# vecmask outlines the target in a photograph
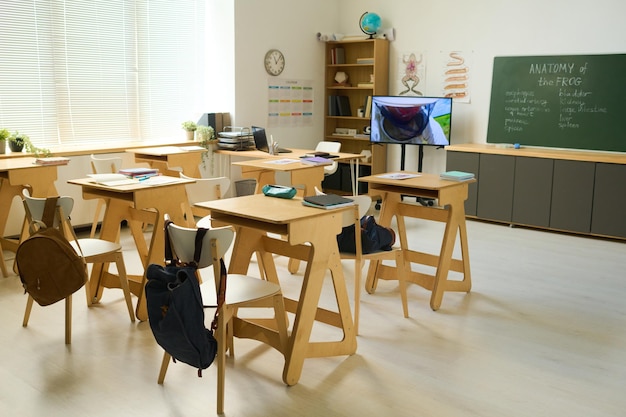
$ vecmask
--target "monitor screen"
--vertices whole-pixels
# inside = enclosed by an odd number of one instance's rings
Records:
[[[386,143],[420,145],[446,146],[450,144],[451,119],[452,111],[452,98],[440,97],[400,96],[374,96],[372,100],[370,142],[375,143]]]

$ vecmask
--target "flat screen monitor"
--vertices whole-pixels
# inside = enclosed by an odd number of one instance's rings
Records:
[[[386,143],[420,145],[445,146],[450,144],[451,121],[452,111],[452,98],[442,97],[400,96],[374,96],[372,100],[370,142],[384,144]]]

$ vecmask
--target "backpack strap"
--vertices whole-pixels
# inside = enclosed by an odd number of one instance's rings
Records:
[[[42,217],[42,221],[48,228],[52,228],[54,224],[54,220],[56,212],[57,203],[59,198],[57,195],[53,197],[47,197],[45,201],[44,209]]]
[[[218,325],[218,319],[221,308],[225,302],[225,298],[227,278],[227,272],[225,264],[223,258],[220,258],[220,279],[217,297],[217,307],[215,311],[214,317],[211,324],[211,330],[213,331],[217,329]]]

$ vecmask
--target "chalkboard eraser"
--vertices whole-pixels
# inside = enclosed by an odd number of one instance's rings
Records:
[[[495,147],[498,148],[508,148],[512,147],[512,145],[504,143],[500,143],[502,144],[496,144]]]

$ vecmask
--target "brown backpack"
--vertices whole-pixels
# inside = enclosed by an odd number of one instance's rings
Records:
[[[39,226],[38,230],[20,244],[17,250],[15,259],[18,267],[20,278],[26,292],[41,306],[50,305],[67,297],[82,287],[88,279],[86,263],[70,244],[61,231],[53,227],[55,213],[62,217],[62,212],[57,206],[58,197],[49,197],[46,201],[42,221],[35,221],[31,223],[31,231],[35,223]]]

